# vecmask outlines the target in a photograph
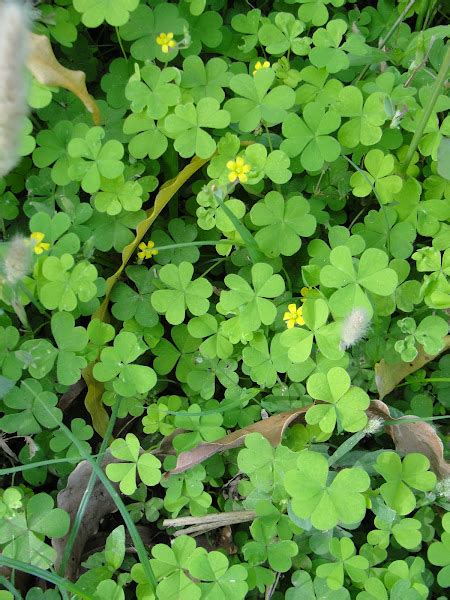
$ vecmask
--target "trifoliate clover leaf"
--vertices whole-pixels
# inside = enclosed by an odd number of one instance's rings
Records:
[[[222,332],[220,324],[215,316],[208,314],[201,316],[192,318],[188,324],[188,330],[191,336],[198,339],[207,338],[199,345],[199,350],[204,357],[210,359],[216,358],[225,359],[229,358],[233,352],[233,345]]]
[[[329,13],[326,5],[331,4],[336,7],[340,7],[344,4],[345,0],[295,0],[296,3],[300,3],[301,5],[298,12],[299,19],[307,23],[311,22],[315,26],[320,26],[326,23],[329,17]],[[290,4],[292,0],[289,1]]]
[[[442,525],[444,530],[441,536],[441,542],[433,542],[428,549],[428,560],[434,565],[442,567],[437,576],[438,583],[443,588],[450,587],[450,514],[448,513],[442,517]]]
[[[177,5],[169,4],[164,2],[154,7],[153,9],[141,3],[131,16],[127,23],[120,28],[120,33],[123,39],[128,41],[132,41],[131,50],[131,54],[136,60],[145,61],[154,59],[156,57],[159,61],[166,62],[177,55],[178,51],[175,47],[170,54],[164,54],[161,48],[156,41],[157,36],[162,32],[173,32],[175,37],[183,35],[183,30],[187,25],[186,20],[179,18],[179,11]]]
[[[136,229],[137,225],[145,218],[145,212],[141,210],[134,213],[130,213],[125,211],[116,216],[110,216],[95,211],[92,217],[87,223],[92,233],[91,242],[95,247],[105,253],[113,247],[117,252],[121,252],[126,245],[134,240],[135,234],[131,231]]]
[[[233,15],[231,22],[232,28],[239,33],[244,34],[242,37],[242,43],[239,47],[239,49],[246,53],[250,52],[258,43],[258,31],[260,26],[261,16],[261,11],[258,9],[253,9],[243,14],[239,14]]]
[[[341,116],[350,118],[340,128],[338,134],[338,140],[345,147],[354,148],[360,143],[366,146],[374,145],[381,139],[382,133],[381,127],[387,119],[387,115],[384,104],[385,94],[375,92],[368,97],[364,103],[362,92],[357,88],[353,86],[346,86],[340,91],[336,108]]]
[[[36,137],[36,141],[38,146],[33,153],[33,161],[36,166],[41,169],[52,165],[51,176],[53,181],[58,185],[65,185],[69,184],[71,180],[68,174],[69,161],[67,154],[67,146],[71,138],[74,127],[72,123],[68,121],[58,121],[52,129],[46,129],[39,132]]]
[[[94,204],[96,209],[100,212],[104,212],[110,215],[116,215],[124,211],[134,212],[140,209],[142,205],[142,198],[143,190],[140,184],[136,181],[126,181],[123,176],[114,179],[102,179],[101,186],[101,190],[95,194]]]
[[[134,113],[140,113],[145,109],[145,115],[151,119],[158,119],[162,118],[167,114],[169,107],[176,106],[180,101],[180,90],[178,86],[174,81],[179,77],[178,70],[172,67],[167,67],[162,70],[155,65],[150,64],[143,67],[137,74],[132,76],[125,89],[125,94],[127,98],[131,103],[131,108]]]
[[[309,58],[312,64],[319,68],[325,68],[330,73],[335,73],[347,69],[351,63],[345,51],[339,48],[343,37],[348,27],[346,22],[340,19],[336,19],[328,22],[325,28],[317,29],[314,33],[312,39],[315,47],[309,53]]]
[[[273,191],[267,194],[262,201],[257,202],[250,211],[250,218],[255,225],[261,229],[255,234],[255,240],[263,251],[270,257],[275,257],[281,255],[290,256],[296,253],[301,247],[301,236],[306,237],[313,235],[316,227],[316,220],[312,215],[308,214],[310,209],[309,204],[302,196],[293,196],[286,201],[279,192]]]
[[[94,127],[88,130],[84,138],[75,138],[70,141],[67,148],[67,152],[72,159],[69,164],[69,175],[73,180],[81,182],[81,186],[84,191],[91,194],[97,192],[101,186],[101,176],[108,179],[113,179],[120,176],[124,169],[124,165],[121,161],[124,153],[124,149],[121,143],[116,140],[109,140],[103,146],[101,141],[105,135],[105,131],[100,127]]]
[[[316,577],[313,582],[309,573],[305,571],[300,570],[294,572],[292,576],[292,582],[294,586],[287,589],[285,599],[288,600],[350,600],[350,595],[347,589],[343,587],[338,590],[331,590],[328,586],[326,581],[320,577]]]
[[[183,70],[181,76],[181,85],[184,89],[188,89],[194,102],[198,102],[202,98],[207,97],[212,98],[220,103],[225,99],[224,87],[228,86],[231,75],[228,70],[228,66],[226,62],[220,58],[216,57],[204,63],[199,56],[188,56],[183,63]]]
[[[108,464],[106,468],[106,474],[111,481],[120,482],[119,486],[121,491],[126,495],[130,495],[134,493],[137,487],[136,480],[136,475],[138,475],[141,481],[147,486],[154,486],[158,484],[161,478],[161,471],[160,473],[161,462],[152,454],[140,452],[140,446],[138,438],[134,434],[130,433],[123,439],[117,439],[112,442],[110,449],[112,456],[124,462],[116,462]]]
[[[220,438],[224,435],[224,429],[221,427],[223,419],[222,415],[219,413],[206,414],[202,416],[197,415],[202,412],[199,404],[191,404],[186,412],[176,415],[174,420],[175,426],[181,430],[185,430],[187,433],[180,433],[174,438],[173,444],[178,453],[196,446],[204,441],[210,442]]]
[[[273,448],[266,438],[258,433],[251,433],[245,437],[245,448],[241,450],[238,455],[238,465],[240,470],[244,473],[249,476],[251,487],[255,492],[252,502],[257,502],[263,497],[270,498],[277,502],[286,499],[286,492],[284,488],[284,478],[286,473],[295,468],[297,457],[293,451],[282,445]],[[252,492],[246,496],[252,496]]]
[[[20,360],[14,351],[20,339],[19,331],[14,326],[10,326],[6,327],[0,327],[0,366],[2,375],[11,380],[16,381],[20,379],[22,374],[22,365]]]
[[[185,262],[178,265],[166,265],[161,268],[159,272],[159,278],[167,289],[158,290],[154,292],[151,299],[152,304],[156,311],[165,315],[168,322],[174,325],[178,325],[184,321],[186,310],[187,308],[194,316],[201,316],[207,312],[210,304],[208,299],[211,295],[213,291],[211,284],[205,278],[192,279],[194,268],[192,264]]]
[[[198,586],[186,573],[192,560],[197,552],[195,541],[192,537],[183,535],[176,538],[170,546],[163,544],[156,544],[152,549],[152,554],[151,565],[156,577],[159,582],[157,588],[157,595],[162,598],[173,599],[183,596],[187,600],[200,600],[201,592]],[[141,565],[133,566],[132,575],[134,579],[136,567],[142,569]]]
[[[253,76],[242,74],[235,75],[230,82],[231,89],[238,97],[230,99],[225,103],[224,108],[231,114],[231,123],[238,123],[240,129],[245,132],[250,132],[259,126],[262,120],[269,127],[280,123],[286,118],[287,110],[293,106],[295,99],[295,95],[292,89],[283,85],[270,89],[275,79],[275,74],[272,69],[262,69]]]
[[[387,204],[394,201],[394,195],[401,190],[403,183],[400,177],[392,174],[394,170],[394,157],[390,154],[385,155],[382,150],[376,149],[368,151],[364,163],[367,171],[355,172],[350,179],[350,183],[353,189],[353,194],[358,197],[363,197],[367,196],[371,193],[373,188],[379,200],[383,204]]]
[[[54,432],[49,444],[52,450],[57,453],[62,453],[68,457],[79,456],[79,449],[77,445],[68,438],[65,432],[60,429]],[[85,452],[90,452],[90,447],[88,440],[92,438],[94,432],[93,428],[89,425],[81,418],[73,418],[70,423],[70,428],[73,436],[78,440],[78,444],[82,446]],[[72,470],[70,466],[68,472]]]
[[[308,451],[302,451],[299,456],[296,469],[288,472],[284,481],[287,492],[292,496],[292,509],[296,515],[303,519],[310,519],[313,526],[322,531],[331,529],[339,523],[346,525],[360,522],[364,517],[366,510],[366,503],[363,494],[370,486],[370,479],[366,472],[359,468],[342,469],[328,486],[327,482],[329,477],[329,469],[327,459],[319,453]]]
[[[44,541],[45,537],[58,538],[66,535],[70,522],[69,515],[63,510],[59,508],[53,508],[54,502],[50,495],[39,493],[29,499],[24,510],[17,513],[9,519],[3,519],[0,523],[0,546],[2,546],[2,554],[6,557],[27,562],[28,564],[47,569],[52,565],[56,557],[56,551]]]
[[[287,182],[291,179],[292,175],[291,171],[289,170],[290,160],[286,153],[281,150],[275,150],[268,153],[267,149],[261,144],[255,143],[247,147],[245,151],[245,162],[251,166],[251,170],[248,174],[248,185],[254,185],[258,183],[266,176],[275,183],[279,184],[283,184]]]
[[[248,590],[248,586],[246,582],[247,576],[247,569],[242,565],[235,564],[229,567],[228,558],[220,552],[215,551],[207,552],[204,548],[200,548],[194,554],[189,564],[189,572],[194,579],[202,582],[198,585],[202,591],[202,598],[208,599],[227,600],[234,598],[238,600],[244,599]]]
[[[281,145],[281,150],[285,151],[290,158],[300,155],[301,164],[306,170],[313,171],[320,170],[325,162],[333,162],[338,158],[341,150],[339,142],[329,134],[336,130],[340,124],[340,115],[330,108],[327,112],[321,103],[313,102],[305,106],[301,117],[294,113],[289,114],[283,121],[282,130],[285,139]]]
[[[93,3],[89,0],[74,0],[73,5],[76,10],[82,14],[82,23],[88,27],[95,28],[99,26],[105,21],[113,26],[121,26],[128,22],[131,12],[135,10],[139,4],[139,0],[98,0]]]
[[[378,456],[375,468],[382,476],[386,482],[380,486],[380,491],[381,495],[389,507],[393,508],[399,515],[405,515],[410,513],[416,506],[416,499],[414,494],[410,488],[423,491],[429,491],[433,489],[436,483],[436,476],[428,470],[430,465],[428,458],[422,454],[414,453],[408,454],[402,461],[398,454],[394,452],[384,452]]]
[[[159,158],[166,151],[168,143],[166,137],[163,132],[159,130],[154,120],[149,117],[145,110],[140,113],[131,113],[125,120],[123,126],[123,130],[125,134],[133,135],[128,145],[128,149],[131,155],[135,158],[141,159],[147,156],[152,159]]]
[[[52,315],[51,324],[52,333],[58,347],[57,368],[57,374],[58,382],[64,385],[71,385],[75,383],[79,380],[82,369],[86,366],[87,362],[85,358],[76,354],[85,350],[88,342],[88,335],[85,329],[80,326],[75,327],[75,321],[71,313],[59,312]]]
[[[329,589],[338,590],[344,585],[344,574],[347,574],[353,582],[362,583],[366,578],[369,565],[367,558],[356,554],[354,543],[348,538],[331,538],[329,545],[329,551],[335,562],[322,564],[318,566],[316,572],[319,577],[326,579]]]
[[[382,581],[376,577],[369,577],[364,583],[364,591],[357,594],[357,600],[389,600],[389,597],[385,587]]]
[[[59,258],[54,256],[46,257],[42,265],[42,282],[39,288],[39,299],[46,308],[51,310],[56,309],[63,311],[72,311],[77,307],[78,301],[87,302],[94,298],[97,292],[97,288],[94,282],[97,280],[97,271],[95,266],[85,261],[79,262],[74,266],[74,258],[69,254],[64,254]]]
[[[181,247],[177,248],[177,244],[187,244],[194,241],[197,237],[198,231],[195,225],[178,218],[170,220],[167,226],[163,226],[165,230],[161,229],[156,229],[152,231],[152,239],[155,243],[156,248],[163,246],[174,246],[174,248],[168,248],[154,257],[155,262],[164,265],[169,263],[174,264],[179,264],[184,261],[188,262],[193,264],[197,262],[200,256],[200,252],[198,248],[194,246]]]
[[[130,397],[138,394],[147,393],[156,383],[156,375],[152,368],[141,365],[130,364],[138,358],[146,350],[145,346],[138,343],[138,340],[134,334],[126,331],[121,331],[115,338],[113,347],[108,347],[103,349],[100,355],[100,361],[94,365],[93,372],[94,377],[99,381],[104,382],[112,380],[113,389],[121,396]]]
[[[391,532],[400,546],[410,550],[418,547],[422,540],[421,528],[422,524],[419,520],[410,518],[401,519],[399,516],[394,519],[386,520],[376,516],[374,523],[377,529],[370,532],[367,536],[367,540],[370,544],[379,546],[385,550],[389,545]]]
[[[204,128],[208,128],[221,129],[227,127],[230,121],[230,117],[227,111],[220,109],[220,103],[213,98],[201,98],[197,105],[190,103],[176,106],[174,113],[167,117],[164,124],[168,135],[175,140],[174,146],[181,156],[185,158],[191,157],[195,154],[201,158],[209,158],[214,152],[216,148],[216,143],[209,133]]]
[[[6,408],[3,415],[0,419],[0,426],[1,430],[7,433],[16,433],[20,436],[30,435],[38,433],[44,429],[53,429],[58,426],[62,419],[62,411],[56,406],[58,400],[56,395],[49,391],[44,391],[41,384],[37,381],[33,379],[26,379],[21,382],[20,387],[14,387],[3,397],[2,402]]]
[[[96,588],[93,596],[93,600],[125,600],[125,594],[123,588],[117,583],[111,579],[105,579],[99,583]]]
[[[224,331],[226,334],[232,320],[231,328],[235,325],[244,333],[249,333],[257,330],[262,324],[267,325],[272,324],[276,317],[276,307],[270,299],[275,298],[282,294],[285,288],[284,279],[278,274],[274,274],[271,266],[265,263],[257,263],[251,267],[252,287],[247,281],[237,274],[226,275],[224,281],[230,291],[222,291],[220,301],[217,305],[217,312],[226,315],[237,315],[224,324]]]
[[[124,321],[134,318],[137,322],[144,327],[153,327],[158,323],[159,319],[151,301],[152,294],[156,288],[155,281],[152,271],[143,266],[134,265],[127,268],[126,273],[130,280],[134,283],[133,288],[123,282],[118,282],[111,292],[111,299],[114,303],[112,309],[112,314],[119,320]]]
[[[152,349],[156,357],[153,365],[156,371],[160,375],[167,375],[177,364],[175,373],[178,381],[185,383],[187,380],[187,373],[191,370],[194,357],[194,353],[198,348],[199,344],[198,339],[196,339],[189,334],[188,329],[183,323],[172,328],[171,333],[173,344],[166,338],[161,339]]]
[[[305,45],[303,39],[299,36],[304,30],[304,25],[291,14],[287,12],[279,12],[275,14],[274,23],[266,22],[259,30],[258,34],[259,40],[269,54],[280,55],[290,50],[295,54],[303,55]]]
[[[326,373],[315,373],[308,378],[307,385],[307,391],[312,398],[330,404],[317,404],[308,409],[305,420],[310,424],[318,424],[323,432],[329,433],[333,431],[337,423],[339,431],[344,430],[352,432],[360,431],[367,424],[367,417],[364,411],[369,407],[370,400],[368,396],[361,388],[352,386],[350,377],[345,369],[338,367],[333,367]]]
[[[329,305],[335,317],[346,317],[352,309],[357,307],[366,309],[369,315],[373,315],[373,308],[363,289],[381,296],[388,296],[394,292],[398,283],[398,277],[395,271],[388,267],[388,254],[376,248],[370,248],[362,254],[359,262],[353,259],[348,246],[337,246],[330,252],[329,259],[331,264],[323,267],[320,272],[320,282],[328,288],[340,288],[329,298]]]
[[[343,356],[344,352],[340,347],[339,343],[340,337],[340,327],[338,323],[326,324],[330,313],[326,302],[319,298],[314,300],[306,300],[302,307],[302,314],[306,327],[296,327],[287,330],[281,334],[280,340],[282,345],[289,349],[288,354],[289,359],[295,363],[301,363],[307,360],[311,354],[314,337],[318,348],[325,357],[333,360],[337,360]]]
[[[267,561],[272,569],[279,572],[284,573],[290,570],[292,566],[292,558],[298,554],[298,547],[296,543],[289,539],[278,539],[277,533],[277,528],[276,515],[269,515],[254,520],[250,528],[251,533],[254,541],[247,542],[242,549],[245,558],[250,565],[255,565],[262,564]]]

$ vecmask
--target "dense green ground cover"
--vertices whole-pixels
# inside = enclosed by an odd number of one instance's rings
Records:
[[[305,600],[421,600],[447,597],[450,580],[450,470],[445,426],[450,402],[449,310],[450,306],[450,131],[448,80],[450,61],[446,4],[438,0],[289,0],[251,4],[242,0],[46,0],[26,9],[17,0],[0,0],[0,432],[0,600],[114,599],[165,600]]]

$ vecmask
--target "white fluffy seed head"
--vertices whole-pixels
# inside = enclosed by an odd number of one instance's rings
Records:
[[[343,350],[353,346],[366,336],[370,325],[370,318],[369,314],[365,308],[354,308],[344,320],[342,323],[341,332],[341,338],[340,345]]]
[[[450,499],[450,476],[438,481],[437,485],[436,486],[435,490],[438,496],[445,497],[446,499]]]
[[[17,236],[11,240],[3,262],[3,271],[5,279],[10,285],[14,285],[23,279],[28,274],[31,269],[32,261],[32,247],[28,239],[21,236]]]
[[[18,0],[0,0],[0,176],[6,175],[19,161],[19,149],[24,121],[27,114],[27,90],[25,69],[27,57],[30,19],[29,4]]]
[[[379,432],[383,429],[384,425],[384,419],[377,417],[376,417],[369,419],[369,420],[366,426],[363,431],[367,435],[373,435]]]

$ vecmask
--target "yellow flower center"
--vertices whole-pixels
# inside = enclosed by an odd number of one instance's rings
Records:
[[[148,259],[158,254],[158,250],[154,248],[155,244],[154,242],[150,240],[149,242],[145,243],[146,242],[142,242],[138,245],[139,250],[137,254],[138,258],[142,260]]]
[[[170,49],[176,47],[177,43],[173,39],[174,35],[172,31],[167,33],[160,33],[156,38],[156,43],[160,46],[163,53],[169,53]]]
[[[288,329],[294,328],[295,324],[301,325],[305,324],[302,314],[302,307],[298,307],[293,303],[288,305],[288,311],[283,314],[283,319],[286,323]]]
[[[241,157],[236,157],[236,160],[231,160],[226,163],[226,166],[229,172],[228,177],[229,181],[232,182],[239,181],[240,183],[244,183],[248,181],[248,177],[247,175],[251,170],[251,166]]]
[[[45,251],[49,249],[50,245],[49,243],[43,241],[45,237],[45,234],[41,232],[34,232],[30,234],[30,239],[33,246],[34,253],[40,255]]]
[[[256,72],[262,69],[265,69],[270,67],[270,62],[266,60],[267,61],[260,62],[262,61],[257,61],[255,65],[254,64],[253,77],[256,73]]]

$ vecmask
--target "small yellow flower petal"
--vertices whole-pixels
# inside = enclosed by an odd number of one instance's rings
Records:
[[[247,173],[251,172],[251,165],[245,162],[245,158],[238,156],[235,160],[231,160],[226,163],[226,166],[229,171],[228,178],[230,182],[234,182],[239,181],[240,183],[244,183],[248,181]]]
[[[178,44],[173,40],[174,32],[170,32],[166,33],[160,33],[156,38],[156,43],[160,46],[163,53],[168,53],[171,48],[175,48]]]
[[[39,255],[50,248],[50,244],[46,242],[43,242],[44,238],[45,238],[45,234],[41,232],[34,232],[29,236],[33,246],[33,250],[35,254]]]

